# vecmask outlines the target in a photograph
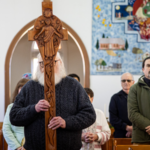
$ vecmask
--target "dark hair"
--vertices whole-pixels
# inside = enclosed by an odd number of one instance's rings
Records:
[[[67,76],[73,77],[74,79],[74,77],[78,78],[79,83],[80,81],[80,77],[76,74],[70,74]]]
[[[150,59],[150,57],[146,57],[143,61],[142,63],[142,67],[143,69],[145,65],[145,61],[149,59]]]
[[[30,79],[26,79],[24,78],[20,80],[19,80],[14,91],[13,96],[12,102],[13,104],[15,100],[17,95],[18,95],[18,92],[19,88],[24,86],[29,80]]]
[[[94,97],[94,95],[93,91],[89,88],[84,88],[88,96],[89,95],[91,98]]]

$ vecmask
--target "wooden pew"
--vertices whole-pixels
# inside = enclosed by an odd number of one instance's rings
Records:
[[[0,150],[3,150],[3,139],[2,126],[2,122],[0,122]]]
[[[150,145],[132,145],[130,139],[125,140],[127,139],[123,139],[116,141],[118,140],[114,139],[113,144],[113,150],[150,150]],[[125,144],[122,144],[123,143]]]
[[[8,145],[7,144],[3,136],[2,127],[3,124],[4,123],[0,122],[0,150],[7,150]]]
[[[129,138],[114,138],[113,140],[113,144],[114,146],[116,142],[117,145],[131,145],[132,144],[131,141],[133,139]]]
[[[0,150],[4,149],[3,148],[3,137],[2,130],[0,130]]]
[[[102,150],[113,150],[113,139],[115,138],[111,138],[103,145],[102,146]]]
[[[102,150],[113,150],[114,148],[114,143],[116,142],[117,145],[131,145],[131,138],[110,138],[109,141],[108,141],[103,145],[102,146]]]
[[[113,150],[115,150],[115,146],[118,145],[116,146],[121,145],[131,145],[132,143],[131,142],[131,138],[114,138],[113,141]]]
[[[150,150],[150,145],[119,145],[117,146],[116,146],[114,150]]]

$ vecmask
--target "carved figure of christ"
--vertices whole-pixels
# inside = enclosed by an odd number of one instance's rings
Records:
[[[57,150],[56,135],[56,130],[48,129],[48,125],[50,121],[56,114],[55,94],[55,84],[54,67],[55,59],[58,49],[61,40],[67,40],[68,38],[67,30],[66,29],[62,29],[62,25],[61,21],[57,17],[53,15],[52,8],[52,2],[48,0],[45,0],[42,4],[42,9],[43,15],[37,18],[34,25],[34,29],[29,31],[28,34],[28,39],[31,41],[36,41],[40,51],[42,57],[44,62],[44,75],[45,79],[44,83],[44,95],[45,99],[49,102],[51,107],[50,108],[48,112],[45,112],[45,142],[46,150]]]

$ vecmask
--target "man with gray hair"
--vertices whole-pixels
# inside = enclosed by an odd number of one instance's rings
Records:
[[[121,82],[122,90],[112,96],[111,99],[109,107],[110,122],[114,128],[115,129],[114,136],[116,138],[127,138],[131,137],[132,131],[132,124],[129,120],[128,118],[127,107],[127,99],[130,88],[134,83],[134,80],[132,74],[128,73],[124,73],[121,77]]]
[[[50,128],[53,130],[57,129],[57,150],[78,150],[82,147],[81,141],[81,137],[82,129],[86,128],[94,123],[96,118],[95,112],[87,94],[79,82],[75,80],[70,77],[66,77],[63,62],[58,52],[54,62],[55,84],[56,109],[56,116],[50,122],[48,126]],[[10,120],[13,125],[20,126],[25,126],[25,141],[24,148],[27,150],[45,150],[45,111],[48,111],[49,107],[51,107],[48,102],[44,98],[44,64],[40,54],[39,53],[38,58],[39,64],[37,70],[35,79],[28,82],[22,89],[20,93],[16,98],[15,102],[11,110],[10,115]]]

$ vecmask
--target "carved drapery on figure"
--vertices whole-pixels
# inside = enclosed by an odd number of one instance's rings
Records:
[[[44,93],[45,99],[49,102],[51,107],[50,108],[48,112],[45,112],[45,128],[46,146],[46,150],[56,150],[56,130],[54,130],[48,129],[48,125],[50,120],[55,116],[56,116],[55,94],[54,69],[56,53],[57,53],[59,45],[61,40],[67,40],[68,38],[67,30],[66,29],[62,29],[62,25],[61,21],[57,17],[53,15],[52,8],[52,2],[42,2],[42,9],[43,15],[37,18],[34,25],[34,29],[28,32],[28,39],[32,41],[34,40],[36,41],[40,51],[42,57],[44,62],[44,74],[45,80],[44,89]]]

